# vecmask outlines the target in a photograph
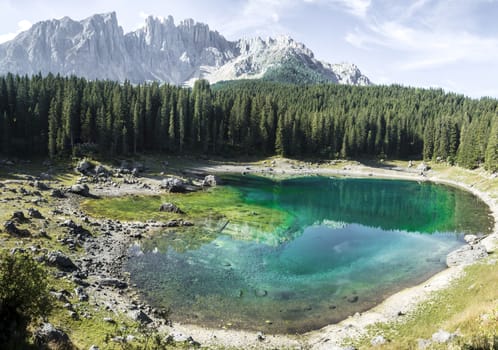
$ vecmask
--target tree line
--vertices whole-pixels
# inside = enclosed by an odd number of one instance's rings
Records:
[[[354,158],[366,156],[374,157],[438,159],[472,169],[483,164],[489,170],[498,171],[498,101],[490,98],[473,99],[436,89],[423,89],[394,86],[360,87],[328,84],[316,85],[296,85],[262,81],[247,81],[229,82],[211,86],[204,80],[197,81],[192,89],[157,83],[148,83],[137,85],[107,81],[88,81],[82,78],[38,75],[32,77],[9,75],[0,78],[0,153],[9,155],[63,157],[94,152],[110,157],[148,152],[175,154],[238,155],[281,155],[295,157]]]

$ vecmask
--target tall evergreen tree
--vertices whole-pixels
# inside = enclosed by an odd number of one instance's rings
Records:
[[[486,150],[485,163],[485,168],[489,171],[494,172],[498,172],[498,116],[495,116],[492,123],[492,127],[490,133]]]

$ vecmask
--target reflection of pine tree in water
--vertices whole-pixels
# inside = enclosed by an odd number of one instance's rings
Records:
[[[427,233],[460,231],[465,232],[487,232],[487,211],[484,204],[477,201],[471,194],[444,186],[427,183],[419,184],[414,182],[370,179],[337,179],[311,178],[282,181],[279,186],[280,199],[282,208],[295,214],[301,225],[308,226],[320,221],[329,220],[343,222],[354,223],[391,230],[402,230]],[[470,216],[474,218],[475,222],[463,222]]]

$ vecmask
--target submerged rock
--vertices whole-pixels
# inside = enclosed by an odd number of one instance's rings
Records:
[[[256,290],[255,293],[256,296],[259,297],[264,297],[268,295],[268,292],[265,290]]]
[[[359,299],[359,297],[355,295],[349,297],[348,296],[347,301],[351,303],[356,303]]]
[[[454,266],[467,265],[472,263],[480,259],[484,258],[488,256],[487,250],[485,246],[481,244],[477,244],[475,245],[468,245],[464,246],[459,249],[448,254],[446,260],[446,264],[450,267]]]
[[[100,286],[117,288],[118,289],[126,289],[128,286],[129,285],[125,282],[115,279],[102,279],[98,281],[98,283]]]

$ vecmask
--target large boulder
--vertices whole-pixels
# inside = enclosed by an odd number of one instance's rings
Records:
[[[481,244],[477,244],[475,245],[466,245],[459,249],[448,254],[446,259],[446,263],[448,267],[463,265],[467,265],[472,263],[480,259],[487,257],[488,255],[486,247]]]
[[[68,190],[68,192],[82,196],[86,197],[90,195],[89,188],[86,184],[74,184],[76,185],[72,185]]]
[[[162,180],[161,184],[161,188],[166,189],[170,192],[173,193],[184,193],[187,191],[187,187],[184,181],[178,178],[170,177]]]
[[[160,209],[158,209],[162,212],[165,212],[181,214],[185,214],[179,207],[172,203],[163,203],[160,207]]]
[[[67,334],[61,330],[56,328],[50,323],[44,323],[40,328],[35,331],[34,336],[34,341],[37,348],[42,349],[48,349],[46,348],[64,350],[73,348],[71,342]]]
[[[57,268],[60,270],[70,272],[77,270],[78,268],[71,259],[59,251],[51,251],[47,256],[46,260],[49,265]]]

